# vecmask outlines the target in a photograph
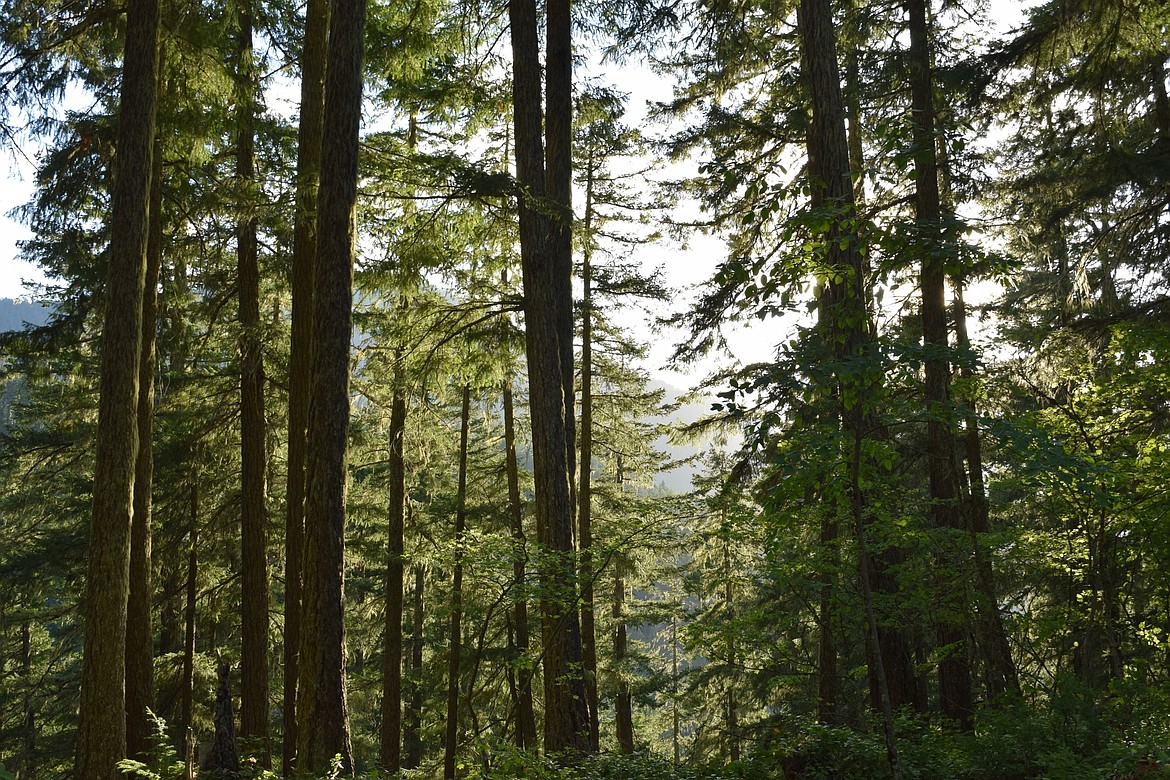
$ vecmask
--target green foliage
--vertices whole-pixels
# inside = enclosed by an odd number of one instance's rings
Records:
[[[958,733],[932,725],[918,717],[905,713],[897,719],[897,737],[905,777],[923,780],[1070,780],[1074,778],[1161,777],[1169,775],[1167,747],[1134,740],[1126,732],[1106,727],[1086,743],[1082,735],[1060,732],[1061,715],[1058,711],[1042,712],[1019,703],[1011,707],[980,712],[974,733]],[[772,725],[775,735],[766,748],[770,761],[784,769],[783,777],[799,780],[847,780],[853,778],[890,778],[881,731],[825,726],[789,718],[779,718]]]
[[[489,769],[473,769],[468,776],[470,780],[512,780],[518,776],[538,780],[778,780],[783,776],[763,765],[747,762],[725,765],[710,765],[696,764],[676,765],[665,759],[645,752],[632,755],[608,754],[574,758],[570,757],[560,764],[550,758],[542,758],[514,750],[504,752],[503,759]]]
[[[576,118],[576,250],[591,266],[594,590],[603,750],[615,741],[609,713],[623,686],[633,694],[637,754],[556,761],[511,747],[514,674],[539,670],[540,640],[522,657],[512,651],[511,605],[543,596],[539,585],[511,582],[516,558],[540,555],[512,544],[504,485],[500,388],[522,378],[522,329],[507,65],[503,5],[422,0],[370,7],[367,70],[372,112],[361,155],[346,580],[350,707],[358,767],[373,765],[381,697],[389,405],[397,392],[408,397],[406,558],[424,572],[421,636],[422,666],[406,670],[406,688],[421,693],[424,765],[440,746],[452,568],[459,552],[465,568],[460,766],[474,780],[683,780],[888,777],[890,767],[868,706],[870,665],[860,585],[861,542],[883,569],[874,607],[879,628],[908,636],[923,712],[899,714],[896,731],[906,776],[934,780],[1159,777],[1170,760],[1170,596],[1163,585],[1170,566],[1170,353],[1167,204],[1170,99],[1165,96],[1166,3],[1056,0],[1034,4],[1017,33],[987,42],[979,9],[932,2],[941,158],[947,157],[941,253],[953,286],[996,280],[994,348],[922,346],[913,291],[920,248],[909,195],[913,159],[901,16],[898,4],[835,3],[859,206],[813,205],[804,152],[809,101],[790,2],[607,3],[603,13],[678,27],[676,40],[638,43],[661,70],[680,74],[672,102],[655,108],[673,133],[656,147],[624,118],[626,96],[592,81],[579,91]],[[18,212],[34,234],[20,249],[56,280],[44,291],[54,314],[43,327],[0,338],[4,390],[0,435],[0,748],[0,778],[66,775],[76,721],[80,601],[92,462],[121,30],[115,6],[0,0],[0,136],[16,140],[22,122],[40,145],[35,198]],[[232,6],[165,10],[160,147],[165,177],[154,457],[155,691],[160,714],[178,724],[190,659],[195,733],[207,736],[216,656],[237,660],[240,636],[238,333],[234,320],[236,218],[242,201],[260,222],[272,527],[283,513],[289,310],[287,271],[296,133],[277,102],[258,120],[258,186],[239,193],[233,179]],[[667,464],[656,443],[669,407],[642,367],[646,352],[622,317],[670,298],[660,273],[644,274],[635,249],[666,234],[684,239],[695,226],[725,240],[726,252],[694,308],[675,317],[692,332],[675,356],[683,363],[720,346],[728,323],[755,321],[774,358],[711,376],[715,415],[692,430],[730,435],[727,446],[706,444],[693,496],[666,497],[655,481]],[[933,526],[925,438],[938,421],[954,436],[982,433],[985,497],[967,450],[953,458],[965,481],[961,529]],[[969,734],[940,719],[933,673],[944,650],[932,639],[940,615],[964,623],[981,709]],[[285,0],[256,4],[273,97],[288,85],[303,27],[298,8]],[[462,551],[452,538],[460,388],[473,387],[467,533]],[[1003,619],[1023,698],[992,695],[981,620],[993,612]],[[122,764],[135,777],[169,780],[181,769],[160,722],[150,760]],[[953,404],[923,404],[923,365],[949,361]],[[975,200],[1001,225],[995,241],[961,216]],[[687,180],[662,186],[660,154],[694,163]],[[535,540],[531,474],[520,468],[524,531]],[[79,83],[93,102],[82,111],[57,111],[53,103]],[[193,575],[194,655],[184,657],[187,574]],[[831,266],[830,249],[861,251],[866,271]],[[989,604],[972,588],[983,562],[999,590]],[[834,693],[821,692],[822,644],[832,644]],[[847,285],[864,293],[836,311],[830,293]],[[620,661],[608,640],[624,624],[631,646]],[[521,460],[531,443],[526,411],[518,409]],[[835,706],[832,727],[814,721],[823,695]],[[282,562],[281,538],[270,539],[270,573]],[[864,491],[858,539],[850,499]],[[627,595],[615,618],[610,607],[620,578]],[[861,442],[841,419],[860,411]],[[273,618],[286,594],[274,577]],[[272,778],[253,761],[244,776]],[[695,209],[666,215],[682,199]]]
[[[126,758],[117,765],[126,775],[144,780],[179,780],[183,775],[185,768],[184,763],[178,755],[170,741],[164,720],[148,709],[148,715],[153,727],[149,737],[148,754],[144,762]]]

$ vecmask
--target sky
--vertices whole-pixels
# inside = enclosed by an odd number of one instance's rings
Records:
[[[30,237],[29,231],[12,217],[11,210],[29,201],[33,194],[35,145],[26,141],[22,148],[15,150],[8,146],[0,148],[0,165],[4,166],[0,180],[0,298],[14,298],[26,295],[25,282],[42,283],[46,280],[37,267],[19,259],[18,242]],[[678,291],[674,304],[693,298],[695,286],[707,280],[723,257],[723,246],[717,239],[696,235],[685,248],[676,245],[647,250],[642,262],[648,267],[661,266],[671,287]],[[714,368],[713,361],[701,362],[684,371],[666,369],[664,365],[676,338],[668,334],[652,333],[646,324],[646,314],[630,311],[629,317],[637,335],[651,344],[647,366],[656,379],[685,387]],[[670,82],[641,68],[606,74],[607,78],[631,93],[629,122],[637,122],[647,100],[664,100],[670,97]],[[762,324],[729,331],[729,343],[732,352],[741,363],[768,359],[774,347],[785,338],[776,331],[786,329],[780,322]],[[1010,29],[1022,20],[1024,11],[1038,0],[992,0],[992,18],[999,31]]]

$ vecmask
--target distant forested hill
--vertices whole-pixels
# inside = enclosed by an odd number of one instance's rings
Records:
[[[40,325],[46,322],[51,311],[38,303],[20,299],[1,298],[0,303],[0,332],[16,330],[21,330],[26,323]]]

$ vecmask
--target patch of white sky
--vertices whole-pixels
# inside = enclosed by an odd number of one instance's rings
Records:
[[[746,363],[771,360],[777,346],[790,338],[799,319],[790,317],[734,324],[725,329],[728,351],[680,368],[667,368],[667,361],[682,333],[674,330],[653,328],[655,320],[692,303],[726,256],[726,245],[719,236],[695,232],[684,241],[668,239],[636,249],[636,258],[646,271],[660,269],[673,294],[667,307],[630,307],[619,315],[619,321],[649,346],[645,366],[653,378],[676,387],[688,387],[710,372],[735,362]],[[16,220],[13,210],[33,198],[37,142],[36,138],[20,137],[21,147],[1,150],[7,169],[0,183],[0,297],[19,297],[27,294],[28,286],[48,282],[38,267],[21,259],[18,243],[31,237],[27,227]],[[577,78],[603,84],[628,94],[626,124],[644,129],[648,135],[662,136],[668,129],[648,123],[649,105],[671,99],[672,80],[636,62],[608,63],[593,57],[578,69]],[[990,18],[994,29],[988,32],[988,40],[1019,25],[1034,0],[992,0]],[[296,116],[299,93],[296,83],[278,73],[266,95],[267,110],[290,119]],[[661,182],[679,178],[694,172],[694,159],[662,165],[651,177]],[[671,217],[678,222],[697,221],[704,217],[695,204],[683,202]],[[86,95],[75,90],[57,107],[58,113],[85,105]],[[969,293],[976,300],[995,294],[990,287],[980,287]],[[617,165],[631,169],[646,164],[639,160],[627,160]],[[584,199],[580,191],[574,197],[579,210]],[[366,123],[376,128],[380,120]]]

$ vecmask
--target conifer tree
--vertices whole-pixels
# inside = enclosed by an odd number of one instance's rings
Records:
[[[142,310],[142,350],[139,369],[139,392],[137,416],[139,446],[135,474],[129,589],[127,611],[126,683],[127,689],[127,752],[130,757],[144,758],[148,749],[152,725],[147,711],[154,708],[154,668],[152,586],[152,504],[154,453],[153,419],[155,386],[158,289],[163,250],[162,201],[162,151],[160,139],[156,132],[152,156],[148,236]],[[160,94],[164,56],[160,48],[159,63]]]
[[[890,695],[879,632],[872,599],[871,566],[866,537],[866,497],[861,482],[863,442],[872,425],[867,407],[872,402],[873,382],[865,373],[851,377],[843,372],[845,360],[865,358],[867,350],[868,296],[859,242],[848,231],[854,205],[840,76],[836,56],[835,34],[830,4],[825,0],[802,0],[799,12],[802,58],[811,106],[811,122],[807,140],[813,208],[828,208],[833,214],[828,223],[826,264],[831,275],[824,298],[818,305],[826,310],[834,359],[838,362],[835,380],[842,427],[850,440],[848,502],[859,551],[862,595],[884,725],[888,762],[896,780],[903,774],[895,740]]]
[[[241,624],[242,643],[240,737],[257,739],[265,766],[269,763],[268,644],[267,500],[265,425],[265,382],[260,327],[260,281],[255,194],[255,118],[258,86],[253,51],[252,10],[246,1],[238,8],[235,86],[236,98],[236,185],[239,189],[236,240],[240,337],[241,501],[241,571],[242,589]]]
[[[955,471],[955,440],[948,421],[950,400],[947,321],[945,300],[946,252],[942,242],[940,193],[936,153],[935,116],[926,0],[908,0],[906,7],[909,16],[911,89],[914,156],[916,235],[921,261],[920,285],[923,344],[925,352],[925,399],[927,406],[927,437],[930,502],[933,522],[941,532],[964,530],[959,501],[958,477]],[[941,560],[939,585],[942,617],[939,622],[937,641],[943,656],[939,666],[942,712],[968,729],[973,728],[974,705],[972,699],[969,658],[964,631],[965,605],[958,579],[962,561],[953,552]]]
[[[582,674],[573,670],[581,663],[581,641],[573,554],[573,432],[571,242],[569,223],[571,88],[570,25],[568,2],[549,5],[547,143],[541,134],[542,110],[536,7],[532,2],[523,1],[509,4],[513,58],[513,104],[517,177],[520,185],[520,235],[525,324],[532,427],[538,537],[541,544],[541,599],[544,689],[546,702],[544,743],[547,752],[589,751],[588,712]],[[546,196],[556,208],[555,221],[538,209]]]
[[[312,376],[307,433],[309,443],[306,472],[305,541],[301,621],[313,630],[302,630],[299,656],[297,773],[325,770],[333,756],[340,755],[345,772],[353,773],[345,665],[344,552],[349,414],[349,366],[359,130],[361,115],[365,18],[365,0],[334,2],[331,10],[325,86],[325,111],[318,210],[312,350]]]
[[[86,629],[83,656],[80,715],[75,775],[102,780],[117,778],[116,762],[126,755],[125,692],[125,646],[134,483],[138,448],[137,415],[142,336],[142,304],[146,263],[157,78],[159,7],[157,0],[137,0],[128,6],[118,145],[119,154],[112,209],[106,320],[103,335],[100,410],[86,596]]]
[[[313,309],[313,285],[316,250],[317,192],[324,110],[324,77],[329,5],[328,0],[311,0],[306,7],[306,23],[301,55],[300,113],[298,131],[292,269],[291,276],[292,297],[290,332],[288,423],[288,469],[286,483],[283,713],[284,717],[282,762],[283,777],[289,777],[293,772],[297,742],[296,691],[298,686],[304,518],[306,432],[310,381],[311,318]]]

